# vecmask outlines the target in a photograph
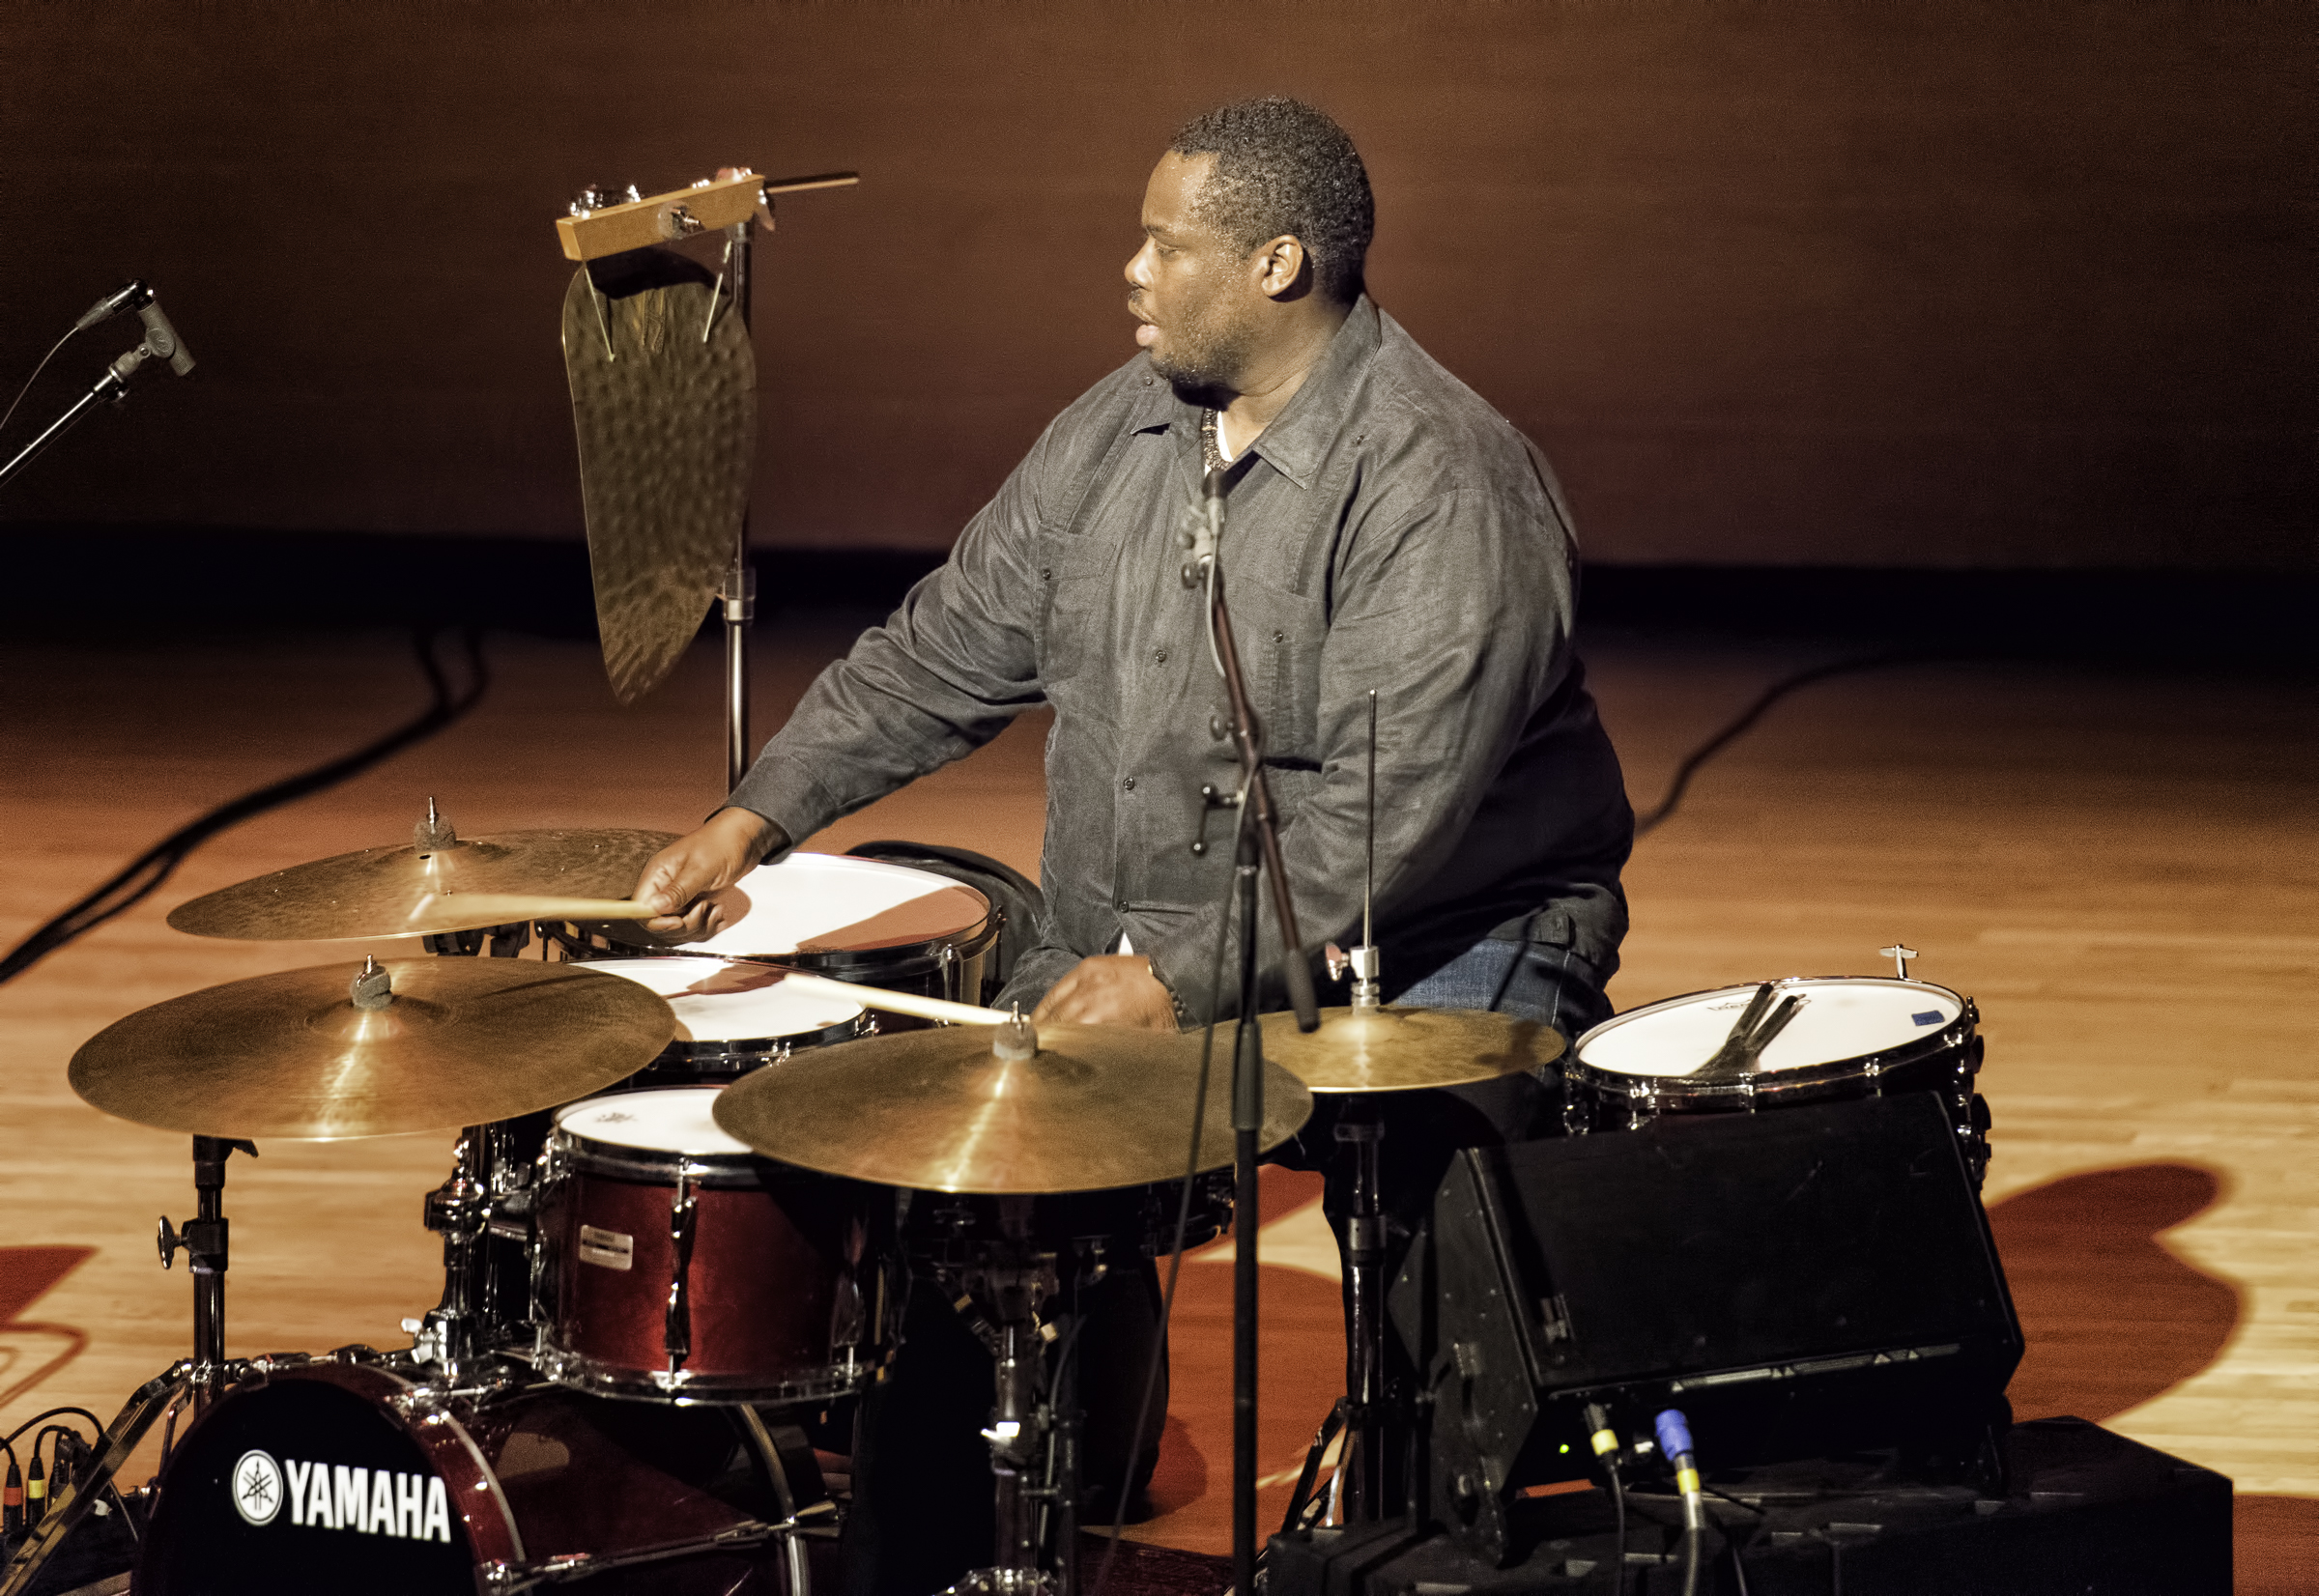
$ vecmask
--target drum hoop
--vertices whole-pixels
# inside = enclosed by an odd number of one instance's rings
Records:
[[[269,1369],[260,1378],[235,1389],[255,1391],[279,1382],[301,1381],[330,1384],[357,1398],[372,1401],[412,1442],[443,1479],[455,1503],[466,1503],[477,1487],[486,1487],[499,1511],[504,1549],[486,1547],[475,1523],[462,1514],[471,1551],[481,1566],[496,1560],[523,1560],[526,1555],[522,1536],[501,1484],[463,1420],[446,1402],[428,1402],[416,1395],[431,1388],[375,1363],[319,1361]],[[223,1400],[210,1406],[179,1444],[183,1446],[214,1413],[228,1410]],[[456,1480],[444,1466],[449,1456],[464,1456],[469,1477]],[[454,1454],[441,1433],[447,1428],[461,1449]]]
[[[767,1188],[759,1168],[767,1161],[755,1153],[714,1154],[680,1153],[601,1141],[558,1126],[551,1134],[554,1168],[562,1175],[585,1174],[649,1185],[673,1187],[680,1176],[692,1184],[713,1188]]]
[[[1606,1097],[1631,1099],[1655,1098],[1671,1100],[1732,1098],[1776,1103],[1780,1098],[1849,1081],[1874,1080],[1883,1083],[1878,1090],[1940,1090],[1947,1082],[1901,1085],[1894,1078],[1912,1068],[1942,1063],[1945,1054],[1954,1075],[1968,1081],[1976,1071],[1959,1047],[1924,1050],[1911,1056],[1873,1055],[1833,1064],[1707,1080],[1676,1075],[1638,1075],[1580,1067],[1569,1071],[1572,1080]]]
[[[655,1064],[677,1061],[707,1064],[756,1059],[762,1063],[777,1063],[798,1050],[832,1045],[858,1038],[868,1013],[867,1009],[851,1018],[825,1026],[773,1036],[685,1040],[677,1038],[654,1060]]]
[[[1820,976],[1781,978],[1774,988],[1818,982],[1907,988],[1944,994],[1958,1004],[1959,1015],[1937,1030],[1915,1038],[1898,1046],[1821,1063],[1736,1077],[1760,1083],[1842,1078],[1846,1075],[1903,1067],[1968,1042],[1976,1027],[1976,1014],[1969,998],[1937,983],[1885,977]],[[1702,997],[1753,991],[1750,985],[1712,988],[1673,996],[1626,1012],[1589,1029],[1572,1043],[1562,1068],[1566,1077],[1588,1081],[1690,1081],[1694,1077],[1614,1070],[1585,1063],[1584,1050],[1591,1040],[1641,1016],[1686,1004]]]
[[[731,1404],[769,1405],[805,1404],[834,1400],[861,1391],[873,1368],[868,1363],[823,1365],[782,1380],[768,1381],[759,1376],[701,1374],[690,1371],[645,1370],[590,1357],[556,1345],[552,1326],[543,1328],[536,1362],[540,1373],[558,1385],[598,1396],[667,1403],[678,1406]]]

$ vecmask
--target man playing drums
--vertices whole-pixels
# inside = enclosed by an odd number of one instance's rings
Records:
[[[1312,107],[1276,98],[1221,107],[1181,129],[1150,177],[1127,283],[1139,352],[1057,416],[932,575],[819,677],[719,812],[648,864],[635,896],[668,911],[649,927],[666,935],[702,935],[720,924],[716,892],[829,823],[988,741],[1025,708],[1053,705],[1042,881],[1046,916],[1001,996],[1044,1020],[1172,1030],[1234,1012],[1237,989],[1212,983],[1233,861],[1228,844],[1193,854],[1206,786],[1235,788],[1238,757],[1210,726],[1222,707],[1199,591],[1181,581],[1183,532],[1206,470],[1226,471],[1229,519],[1220,552],[1300,922],[1313,942],[1358,935],[1367,841],[1368,694],[1376,691],[1375,916],[1390,1002],[1435,1008],[1499,1008],[1574,1035],[1601,1018],[1626,914],[1618,877],[1633,833],[1620,775],[1571,643],[1577,555],[1558,485],[1534,445],[1423,352],[1363,291],[1373,204],[1363,164],[1341,128]],[[1450,1147],[1532,1135],[1552,1105],[1539,1082],[1521,1076],[1451,1093],[1404,1094],[1390,1104],[1386,1173],[1396,1212],[1421,1213]],[[930,1589],[981,1557],[987,1540],[945,1551],[908,1504],[861,1501],[856,1512],[905,1523],[864,1589]],[[1091,1363],[1080,1387],[1090,1412],[1089,1475],[1118,1485],[1127,1460],[1096,1457],[1105,1401],[1135,1402],[1142,1382],[1123,1368],[1114,1397]],[[865,1426],[862,1486],[883,1501],[896,1441],[873,1412]],[[970,1426],[987,1413],[988,1382],[958,1400]]]

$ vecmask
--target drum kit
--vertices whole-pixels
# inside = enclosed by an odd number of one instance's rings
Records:
[[[1216,1237],[1231,1225],[1234,1133],[1220,1090],[1191,1136],[1201,1039],[1028,1021],[981,1006],[1001,915],[959,880],[883,862],[796,853],[743,879],[715,936],[677,949],[656,946],[625,895],[666,833],[536,830],[460,840],[430,805],[412,846],[350,853],[239,884],[180,906],[170,924],[195,935],[302,940],[423,935],[434,952],[500,956],[366,959],[226,983],[136,1012],[89,1040],[71,1061],[72,1088],[109,1115],[192,1136],[198,1213],[158,1237],[163,1265],[185,1250],[194,1278],[194,1354],[141,1388],[107,1431],[95,1468],[64,1489],[0,1580],[0,1596],[22,1589],[154,1423],[165,1421],[165,1458],[146,1499],[137,1589],[525,1590],[587,1578],[594,1590],[807,1590],[810,1542],[834,1536],[841,1517],[806,1434],[816,1415],[861,1393],[892,1354],[907,1276],[937,1278],[995,1357],[989,1441],[999,1533],[993,1561],[959,1589],[1066,1592],[1075,1583],[1077,1418],[1068,1354],[1078,1295],[1121,1264]],[[1987,1158],[1973,1005],[1944,988],[1896,976],[1790,980],[1671,999],[1615,1017],[1579,1040],[1505,1015],[1381,1006],[1373,949],[1355,949],[1354,1002],[1301,1035],[1286,1014],[1264,1020],[1268,1150],[1295,1135],[1318,1096],[1333,1097],[1351,1198],[1335,1212],[1348,1276],[1346,1441],[1332,1503],[1345,1522],[1389,1516],[1384,1452],[1407,1438],[1382,1372],[1387,1228],[1377,1149],[1396,1093],[1560,1071],[1569,1133],[1611,1133],[1669,1115],[1748,1110],[1893,1090],[1933,1090],[1950,1107],[1976,1177]],[[341,1139],[459,1127],[453,1174],[424,1200],[424,1222],[444,1239],[442,1301],[405,1324],[409,1349],[226,1357],[224,1166],[260,1139]],[[541,958],[506,957],[538,936]]]

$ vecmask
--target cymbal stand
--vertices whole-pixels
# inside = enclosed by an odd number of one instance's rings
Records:
[[[970,1262],[946,1259],[936,1271],[977,1310],[971,1317],[975,1331],[994,1354],[994,1403],[990,1426],[983,1432],[991,1454],[996,1529],[993,1565],[964,1575],[945,1596],[1075,1596],[1080,1425],[1070,1355],[1070,1315],[1046,1312],[1060,1294],[1059,1256],[1036,1243],[1029,1233],[1033,1196],[1000,1196],[1001,1238],[996,1245],[973,1246]],[[1039,1388],[1047,1347],[1059,1343],[1066,1349],[1043,1403]],[[1104,1272],[1100,1255],[1080,1260],[1074,1271],[1074,1284],[1088,1284]],[[1039,1567],[1051,1509],[1054,1550],[1053,1571]]]
[[[191,1139],[197,1205],[196,1216],[174,1231],[165,1215],[158,1221],[157,1247],[164,1269],[172,1268],[176,1250],[185,1250],[193,1283],[193,1370],[197,1408],[221,1394],[224,1384],[224,1278],[229,1263],[228,1222],[221,1210],[226,1161],[237,1149],[255,1158],[258,1153],[250,1140],[196,1136]]]
[[[425,1199],[424,1225],[444,1236],[444,1290],[441,1303],[417,1321],[404,1322],[414,1335],[413,1356],[419,1362],[436,1364],[449,1383],[459,1386],[480,1377],[496,1328],[488,1300],[486,1239],[493,1197],[492,1173],[505,1152],[506,1128],[503,1125],[469,1126],[460,1136],[453,1174]]]
[[[229,1361],[224,1354],[224,1278],[229,1263],[229,1224],[221,1209],[226,1161],[235,1151],[258,1156],[251,1140],[198,1136],[191,1137],[197,1205],[195,1216],[175,1228],[165,1215],[158,1221],[157,1247],[164,1269],[173,1267],[175,1252],[185,1250],[193,1283],[193,1354],[139,1387],[100,1438],[94,1464],[55,1493],[38,1525],[0,1571],[0,1596],[17,1596],[31,1588],[42,1567],[77,1525],[109,1494],[121,1511],[114,1478],[154,1425],[168,1416],[171,1436],[181,1408],[195,1415],[253,1370],[248,1361]]]

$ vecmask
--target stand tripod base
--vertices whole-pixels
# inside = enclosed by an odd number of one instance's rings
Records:
[[[1007,1569],[988,1568],[971,1571],[944,1592],[944,1596],[1056,1596],[1062,1586],[1051,1572],[1030,1569]]]
[[[157,1420],[182,1401],[241,1378],[245,1367],[214,1368],[184,1360],[139,1388],[104,1431],[92,1466],[54,1496],[42,1520],[0,1573],[0,1596],[17,1596],[30,1588],[43,1567],[112,1489],[114,1478]]]

